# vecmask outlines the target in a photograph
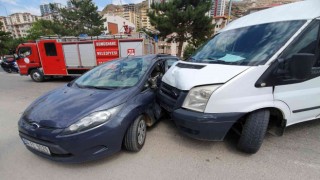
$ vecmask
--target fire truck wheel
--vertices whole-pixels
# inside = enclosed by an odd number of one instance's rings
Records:
[[[33,81],[38,82],[43,82],[44,81],[44,77],[43,73],[39,70],[37,69],[35,69],[31,71],[30,75]]]

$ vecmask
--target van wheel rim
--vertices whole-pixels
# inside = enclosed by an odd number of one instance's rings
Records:
[[[41,80],[41,76],[40,73],[36,72],[35,73],[34,72],[32,76],[36,81],[40,81]]]
[[[141,145],[144,143],[146,135],[146,125],[144,120],[141,120],[138,125],[138,144]]]

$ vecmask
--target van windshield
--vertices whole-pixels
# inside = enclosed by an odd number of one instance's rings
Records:
[[[250,66],[260,65],[265,63],[288,41],[307,21],[298,21],[292,21],[278,22],[258,25],[236,29],[222,32],[216,35],[196,52],[193,56],[187,60],[191,62],[219,64],[228,64]]]
[[[129,88],[135,86],[144,76],[147,71],[152,65],[152,60],[146,56],[145,58],[139,57],[135,57],[133,58],[127,58],[111,61],[104,64],[93,69],[85,74],[75,81],[75,86],[82,88],[107,89],[106,90],[110,89]]]

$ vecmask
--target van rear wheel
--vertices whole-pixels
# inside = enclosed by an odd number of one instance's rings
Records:
[[[262,144],[264,138],[268,127],[270,115],[270,111],[268,110],[259,110],[254,112],[253,112],[247,117],[244,125],[242,131],[238,144],[238,149],[246,153],[253,154],[257,152],[260,148]]]
[[[38,69],[35,69],[31,71],[30,74],[31,77],[33,81],[38,82],[43,82],[45,78],[43,73]]]

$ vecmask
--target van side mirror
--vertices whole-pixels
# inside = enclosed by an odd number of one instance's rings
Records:
[[[292,77],[299,80],[303,80],[306,79],[311,76],[311,71],[316,59],[315,55],[314,54],[300,53],[302,54],[297,54],[293,55],[289,62],[288,61],[289,67],[289,71]]]

